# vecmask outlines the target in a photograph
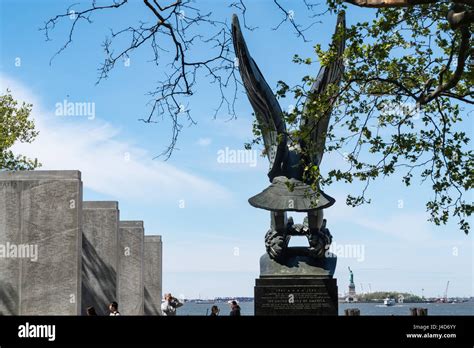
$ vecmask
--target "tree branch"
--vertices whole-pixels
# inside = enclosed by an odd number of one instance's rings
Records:
[[[352,4],[357,6],[364,7],[376,8],[393,7],[407,7],[417,5],[433,4],[439,2],[435,0],[345,0],[344,2]],[[474,6],[474,0],[453,0],[454,3],[458,3],[463,4]]]
[[[212,12],[203,15],[199,8],[191,6],[192,0],[175,0],[164,5],[161,0],[143,0],[142,5],[155,16],[150,25],[140,21],[138,25],[132,25],[118,31],[112,31],[111,35],[104,40],[103,46],[106,57],[100,68],[97,83],[106,78],[120,60],[128,58],[132,52],[149,44],[154,55],[152,61],[157,65],[164,63],[168,68],[159,72],[163,77],[149,94],[152,99],[149,104],[150,110],[145,117],[141,116],[139,120],[149,123],[154,123],[157,117],[169,116],[172,126],[172,132],[170,144],[162,155],[169,159],[174,149],[184,121],[191,125],[196,123],[192,118],[189,110],[184,102],[185,98],[193,95],[197,77],[200,72],[204,72],[206,80],[219,91],[221,99],[216,102],[215,117],[221,108],[226,108],[227,114],[235,117],[235,103],[239,82],[235,73],[237,67],[234,61],[230,31],[228,23],[213,19]],[[118,8],[130,2],[126,0],[108,0],[112,4],[97,6],[96,1],[92,0],[91,5],[83,10],[73,11],[70,6],[65,13],[57,15],[46,22],[42,29],[49,41],[49,33],[60,20],[74,19],[69,29],[66,43],[56,53],[53,58],[67,48],[72,41],[77,24],[81,20],[91,23],[91,16],[106,9]],[[111,45],[128,37],[130,41],[128,45],[116,52]],[[199,46],[201,50],[198,57],[192,47]],[[171,53],[163,48],[169,44],[172,48]],[[195,33],[198,26],[203,34]],[[194,45],[195,41],[199,41],[199,45]],[[138,7],[137,2],[132,2]]]
[[[440,72],[440,83],[435,90],[428,95],[424,94],[419,97],[417,102],[421,105],[426,104],[436,98],[444,92],[448,91],[456,86],[460,80],[464,72],[465,64],[466,60],[470,55],[472,51],[470,47],[470,40],[471,36],[469,28],[466,26],[460,27],[461,35],[461,42],[458,51],[457,67],[450,79],[445,83],[443,83],[443,75],[445,71]]]

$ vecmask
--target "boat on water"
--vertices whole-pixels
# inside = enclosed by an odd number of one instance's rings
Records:
[[[395,299],[391,298],[385,298],[383,303],[385,304],[383,305],[390,306],[396,305],[394,304],[396,303]]]
[[[216,301],[215,300],[207,299],[197,299],[193,302],[200,304],[214,304]]]

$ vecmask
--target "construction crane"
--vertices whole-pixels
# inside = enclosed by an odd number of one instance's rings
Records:
[[[443,302],[447,303],[448,301],[448,293],[449,281],[447,281],[446,288],[444,293]]]

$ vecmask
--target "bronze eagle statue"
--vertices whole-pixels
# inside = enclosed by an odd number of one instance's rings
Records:
[[[288,134],[282,110],[276,98],[255,61],[251,56],[242,33],[237,15],[232,16],[232,37],[239,70],[246,93],[254,111],[263,140],[265,151],[270,163],[268,175],[271,184],[265,190],[249,199],[251,206],[271,211],[271,228],[267,233],[265,239],[267,253],[275,260],[282,260],[293,251],[287,246],[291,235],[304,235],[308,236],[309,246],[304,254],[317,258],[323,257],[332,239],[323,216],[323,210],[336,203],[334,199],[320,190],[313,190],[310,183],[304,181],[304,165],[311,164],[320,167],[325,147],[326,135],[335,98],[330,98],[329,107],[319,112],[318,117],[305,114],[306,104],[301,118],[301,130],[306,136],[295,141]],[[344,71],[343,54],[345,47],[345,16],[342,11],[338,16],[333,43],[337,51],[336,58],[327,66],[322,66],[310,91],[310,95],[315,96],[326,92],[330,86],[339,86]],[[287,211],[307,212],[308,216],[303,224],[294,224],[292,218],[287,218]]]

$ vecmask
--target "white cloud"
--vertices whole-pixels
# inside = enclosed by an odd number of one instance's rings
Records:
[[[345,197],[341,195],[335,195],[336,201],[340,203],[335,206],[325,210],[325,217],[328,216],[328,221],[341,220],[347,221],[375,232],[384,234],[403,241],[419,242],[424,241],[431,241],[432,237],[432,233],[430,224],[427,220],[428,216],[426,212],[406,212],[402,210],[389,212],[386,214],[374,216],[372,205],[355,208],[345,205]]]
[[[197,142],[198,145],[201,146],[205,147],[210,145],[212,141],[212,139],[210,138],[199,138]]]
[[[75,119],[54,117],[53,113],[42,108],[40,98],[15,80],[0,76],[0,85],[2,90],[9,88],[16,99],[34,104],[32,115],[40,134],[32,144],[15,144],[15,151],[37,159],[42,163],[42,170],[81,170],[84,187],[99,193],[107,195],[114,199],[131,199],[143,202],[165,203],[174,200],[184,199],[188,201],[199,200],[204,194],[207,198],[212,197],[214,201],[229,201],[230,193],[223,187],[166,163],[152,159],[152,155],[147,150],[135,145],[125,139],[120,138],[120,130],[108,123],[97,120],[90,121],[85,118]]]

